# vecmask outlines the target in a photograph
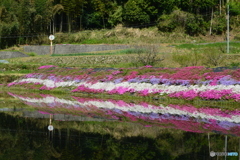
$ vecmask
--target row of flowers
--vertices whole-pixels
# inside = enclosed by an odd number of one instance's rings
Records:
[[[48,66],[43,66],[39,67],[39,71],[40,72],[26,75],[25,78],[50,79],[50,80],[63,82],[64,81],[74,81],[78,82],[85,81],[94,83],[95,82],[111,82],[118,83],[122,82],[139,83],[163,84],[170,85],[188,85],[192,84],[205,85],[218,85],[216,84],[229,85],[240,84],[240,69],[233,70],[229,69],[224,70],[220,72],[214,72],[214,69],[207,68],[200,66],[196,66],[180,68],[154,68],[150,66],[147,66],[139,68],[135,68],[105,69],[94,69],[64,68],[59,68],[55,66],[52,65]]]
[[[200,133],[212,131],[216,131],[221,132],[227,134],[232,134],[240,136],[240,111],[237,110],[233,111],[224,111],[218,108],[210,108],[206,107],[202,108],[197,108],[191,105],[170,105],[166,106],[161,104],[156,106],[143,102],[137,104],[133,103],[127,103],[121,100],[106,100],[77,97],[73,97],[74,100],[68,100],[62,99],[49,95],[38,95],[37,98],[31,97],[31,98],[10,93],[9,94],[23,101],[27,104],[34,107],[42,112],[52,114],[56,113],[65,108],[64,113],[67,113],[75,115],[82,115],[94,117],[99,116],[111,119],[122,121],[127,119],[132,122],[141,123],[145,125],[153,125],[170,128],[180,129],[185,131],[198,132]]]
[[[157,95],[166,95],[170,97],[182,98],[190,100],[196,98],[213,100],[224,99],[233,99],[239,102],[240,98],[240,69],[236,70],[225,70],[221,72],[213,72],[211,69],[202,67],[188,67],[175,69],[159,68],[154,68],[150,66],[146,66],[141,68],[123,69],[118,70],[114,69],[97,70],[91,69],[60,68],[53,66],[41,66],[38,73],[29,74],[18,80],[8,84],[8,87],[19,85],[23,85],[30,88],[38,85],[40,90],[51,90],[58,87],[74,87],[73,92],[82,92],[99,93],[116,94],[135,93],[138,95],[144,96],[156,94]]]

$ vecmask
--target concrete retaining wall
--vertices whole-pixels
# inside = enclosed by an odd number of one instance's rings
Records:
[[[17,51],[16,52],[12,51],[0,51],[0,59],[6,59],[20,57],[28,57],[28,55],[22,53]]]
[[[59,45],[60,44],[52,46],[52,53],[55,54],[63,54],[78,53],[82,53],[99,51],[116,50],[131,48],[130,47],[129,45],[109,45],[105,44],[93,45],[79,45],[65,44]],[[40,55],[50,54],[50,46],[24,46],[24,51],[27,52],[34,52]]]

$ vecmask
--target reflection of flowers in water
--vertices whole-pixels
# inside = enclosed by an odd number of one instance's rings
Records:
[[[233,128],[234,127],[240,127],[240,124],[233,123],[226,121],[220,121],[218,124],[224,128],[229,129]]]
[[[150,113],[149,115],[150,119],[156,119],[160,118],[159,114],[157,113]]]
[[[46,114],[51,115],[51,113],[42,111],[37,111],[42,114]]]
[[[9,93],[9,94],[22,100],[26,103],[31,105],[41,110],[43,114],[50,113],[58,113],[61,109],[62,112],[72,114],[77,114],[85,115],[98,116],[115,119],[140,122],[144,125],[155,125],[179,129],[187,131],[196,132],[205,132],[210,130],[214,130],[226,133],[233,132],[232,134],[236,134],[239,135],[240,131],[240,113],[238,110],[234,111],[223,111],[218,108],[197,108],[193,106],[189,105],[170,105],[166,106],[162,105],[157,106],[149,104],[145,102],[140,103],[136,104],[132,103],[127,103],[122,100],[106,100],[86,98],[74,97],[75,101],[62,99],[48,95],[41,95],[42,98],[30,98]],[[63,112],[62,109],[66,109]]]

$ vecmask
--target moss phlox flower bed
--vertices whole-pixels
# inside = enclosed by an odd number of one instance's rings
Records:
[[[50,65],[52,66],[41,66],[37,72],[25,75],[25,76],[13,82],[8,84],[8,87],[18,86],[22,86],[29,89],[50,90],[57,88],[69,88],[73,92],[96,93],[117,94],[129,94],[139,96],[151,96],[155,95],[188,100],[196,99],[213,100],[229,100],[240,101],[240,69],[234,69],[236,70],[227,69],[215,73],[213,69],[200,66],[187,67],[183,68],[156,68],[148,66],[137,68],[122,68],[118,69],[110,68],[97,68],[93,69],[73,68],[67,68],[69,67],[62,68]]]

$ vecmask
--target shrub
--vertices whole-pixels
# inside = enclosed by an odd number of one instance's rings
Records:
[[[192,36],[198,35],[201,34],[205,35],[204,34],[206,33],[207,25],[208,27],[207,21],[206,23],[201,15],[198,15],[188,14],[187,21],[185,28],[186,33]]]
[[[167,15],[163,14],[163,15],[159,17],[158,21],[159,21],[158,25],[158,29],[161,31],[166,32],[171,32],[178,28],[185,28],[188,16],[189,13],[182,11],[178,9],[176,10],[175,10],[169,15]]]
[[[165,14],[161,16],[158,21],[159,21],[158,25],[157,26],[159,31],[166,32],[172,32],[176,27],[176,25],[173,21],[171,15],[165,15]]]
[[[139,46],[135,46],[137,55],[137,57],[135,61],[133,61],[133,65],[136,66],[144,66],[149,65],[154,66],[156,63],[164,60],[164,58],[160,58],[160,56],[158,56],[158,49],[157,45],[137,45]]]
[[[221,35],[222,34],[226,31],[227,27],[226,29],[226,19],[224,14],[220,15],[215,15],[215,17],[213,19],[212,30],[213,34]]]
[[[24,53],[30,56],[34,56],[38,55],[34,52],[27,52],[29,53]]]
[[[201,54],[196,51],[197,50],[192,50],[192,52],[190,53],[180,53],[182,54],[177,53],[173,54],[172,57],[173,61],[177,62],[181,67],[196,66],[198,66],[200,62],[199,62],[202,58]]]
[[[204,58],[204,60],[203,64],[210,67],[211,66],[218,66],[222,64],[223,64],[224,60],[225,62],[225,58],[224,49],[220,47],[218,48],[205,48],[202,50],[202,54]]]

